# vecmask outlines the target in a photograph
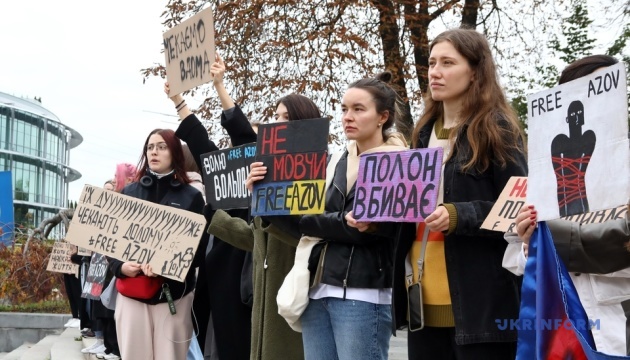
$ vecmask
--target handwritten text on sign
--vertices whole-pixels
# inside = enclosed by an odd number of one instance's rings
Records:
[[[250,164],[255,161],[256,149],[256,145],[252,143],[224,150],[220,150],[200,155],[203,166],[202,174],[203,174],[206,193],[206,199],[213,209],[225,209],[248,208],[251,202],[250,194],[245,185],[250,169]]]
[[[516,225],[515,221],[522,208],[526,204],[527,188],[527,177],[511,177],[501,193],[495,204],[481,226],[481,228],[495,231],[516,233]],[[615,208],[564,217],[562,219],[582,224],[601,223],[606,221],[625,218],[627,211],[627,206],[623,205]]]
[[[78,269],[78,265],[71,262],[70,258],[72,250],[72,245],[66,242],[62,241],[58,241],[54,243],[51,253],[49,261],[47,267],[47,271],[71,274],[75,274]]]
[[[630,153],[628,135],[628,99],[625,81],[627,77],[624,63],[619,63],[608,67],[604,67],[580,78],[528,96],[528,185],[527,202],[536,206],[539,221],[543,221],[599,211],[625,205],[630,195],[628,176],[630,172]]]
[[[359,166],[359,174],[357,178],[353,216],[358,220],[408,222],[421,222],[434,211],[437,205],[437,199],[439,187],[443,152],[442,148],[422,149],[368,154],[361,156]]]
[[[205,225],[205,218],[201,215],[171,207],[157,204],[109,191],[86,184],[80,197],[80,203],[76,210],[66,237],[68,242],[123,261],[152,264],[153,273],[183,282],[189,270]]]
[[[257,143],[257,161],[261,161],[268,168],[264,179],[255,183],[252,195],[252,215],[282,215],[305,214],[318,214],[324,212],[325,185],[329,120],[321,118],[260,125]]]
[[[210,67],[215,61],[214,26],[212,9],[209,7],[169,30],[163,34],[163,41],[166,64],[166,72],[171,94],[178,94],[207,82],[211,79]]]
[[[515,227],[515,220],[522,207],[526,203],[527,189],[527,177],[511,177],[508,181],[482,225],[481,228],[491,230],[503,232],[516,232]]]
[[[96,300],[100,300],[100,296],[103,290],[103,286],[107,275],[108,265],[107,259],[103,254],[94,253],[91,258],[88,273],[86,277],[86,280],[83,286],[81,297]]]

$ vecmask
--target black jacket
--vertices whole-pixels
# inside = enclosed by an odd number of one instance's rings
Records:
[[[455,341],[460,345],[484,342],[494,342],[517,341],[517,331],[499,330],[495,320],[518,319],[520,302],[520,279],[502,267],[502,260],[507,244],[503,237],[503,233],[479,229],[510,177],[527,175],[527,163],[523,152],[513,153],[514,161],[507,164],[505,168],[493,163],[483,172],[472,170],[463,173],[462,167],[468,159],[471,149],[464,128],[454,148],[454,153],[445,165],[443,181],[444,193],[444,203],[454,204],[457,212],[457,226],[454,232],[445,236],[445,253],[447,274],[455,322]],[[405,286],[405,259],[416,236],[414,224],[403,224],[400,229],[395,260],[395,281],[392,307],[395,329],[406,325],[407,293]],[[422,128],[419,134],[419,148],[427,147],[434,122],[431,122]]]
[[[326,194],[324,213],[315,215],[303,215],[299,221],[299,232],[305,235],[319,237],[325,240],[315,245],[309,259],[309,268],[312,284],[318,269],[321,274],[321,283],[337,286],[344,288],[344,298],[346,288],[367,288],[380,289],[392,287],[393,258],[394,248],[394,232],[387,232],[394,227],[384,223],[379,225],[379,233],[361,232],[354,228],[348,226],[345,220],[345,215],[353,209],[355,190],[355,183],[346,196],[347,183],[346,176],[348,151],[340,158],[335,170],[333,181]],[[319,269],[320,256],[323,267]]]
[[[218,355],[222,359],[248,360],[250,356],[251,308],[242,303],[241,284],[241,274],[252,269],[246,265],[251,264],[251,254],[214,237],[212,249],[206,254],[209,236],[205,230],[197,253],[206,259],[200,266],[193,307],[198,324],[197,333],[199,339],[205,339],[211,312]],[[176,136],[187,144],[201,172],[203,168],[200,159],[200,155],[220,149],[209,139],[207,131],[195,115],[191,114],[182,121],[176,132]],[[238,104],[228,117],[222,112],[221,125],[227,131],[233,146],[238,146],[256,141],[257,136]],[[247,219],[249,214],[248,208],[227,211],[230,215]],[[203,214],[209,214],[211,210],[207,205]],[[202,352],[206,341],[199,341]],[[249,271],[250,285],[252,273]]]
[[[132,197],[197,213],[201,213],[204,205],[203,196],[198,190],[187,184],[182,183],[174,178],[174,174],[169,175],[158,179],[153,175],[147,174],[139,182],[135,182],[128,185],[123,189],[121,193]],[[164,282],[170,287],[171,294],[174,300],[179,299],[194,289],[195,283],[195,273],[194,268],[198,266],[199,261],[196,257],[191,268],[186,277],[185,282],[181,282],[163,277]],[[126,277],[121,272],[123,261],[111,258],[107,258],[110,263],[110,268],[117,278],[122,278]],[[135,299],[138,301],[152,305],[167,302],[166,296],[160,296],[162,291],[158,291],[151,299]]]

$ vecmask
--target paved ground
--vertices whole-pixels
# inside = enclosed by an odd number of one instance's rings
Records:
[[[408,360],[407,343],[407,331],[397,331],[397,336],[391,338],[390,344],[389,355],[389,360]]]

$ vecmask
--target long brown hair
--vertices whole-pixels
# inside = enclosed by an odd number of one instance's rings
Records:
[[[155,129],[148,135],[144,143],[142,154],[138,163],[138,169],[135,180],[138,181],[147,173],[148,165],[148,160],[146,152],[148,142],[151,136],[155,134],[161,135],[167,145],[171,155],[171,166],[174,170],[175,176],[180,182],[188,184],[190,181],[184,169],[184,156],[180,140],[177,138],[174,131],[169,129]]]
[[[464,130],[472,151],[463,167],[464,171],[474,169],[483,172],[494,162],[502,166],[515,159],[510,154],[514,151],[524,152],[524,137],[513,109],[508,103],[498,80],[495,64],[487,41],[484,36],[473,29],[451,29],[440,34],[431,42],[429,52],[438,43],[448,41],[467,61],[474,74],[474,78],[464,96],[461,111],[461,121],[450,132],[450,141],[454,141],[455,137],[462,137]],[[442,102],[433,100],[428,90],[424,98],[425,107],[422,116],[414,128],[412,142],[413,148],[418,146],[418,138],[421,128],[432,120],[442,117],[444,111]],[[453,154],[457,152],[457,142],[455,142]]]

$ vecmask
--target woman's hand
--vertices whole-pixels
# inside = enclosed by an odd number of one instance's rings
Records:
[[[371,222],[359,221],[353,218],[352,210],[345,215],[345,219],[347,222],[348,226],[353,227],[351,228],[356,228],[358,231],[363,232],[367,231],[372,223]]]
[[[534,205],[524,205],[521,209],[515,220],[516,226],[516,231],[519,237],[524,243],[524,244],[528,245],[532,234],[537,225],[537,212],[535,209]]]
[[[217,52],[215,56],[216,61],[211,65],[210,72],[212,76],[213,83],[215,86],[223,84],[223,80],[225,71],[226,70],[224,61],[223,60]]]
[[[172,95],[171,97],[170,91],[170,87],[168,82],[165,82],[164,87],[164,91],[169,98],[173,101],[174,105],[176,106],[182,102],[183,100],[183,96],[180,94]]]
[[[261,162],[255,162],[250,165],[250,171],[247,178],[246,183],[245,182],[247,189],[251,192],[253,192],[253,188],[254,182],[262,180],[267,172],[267,167]]]
[[[435,211],[431,214],[425,219],[425,223],[429,230],[435,232],[441,232],[449,230],[450,221],[450,217],[447,209],[443,206],[438,206]]]
[[[132,262],[124,262],[121,268],[121,273],[124,275],[128,277],[135,277],[140,274],[142,270],[140,264]]]
[[[154,277],[158,276],[157,274],[153,273],[152,268],[150,264],[146,263],[147,264],[141,264],[140,266],[142,271],[145,275],[150,277]]]

